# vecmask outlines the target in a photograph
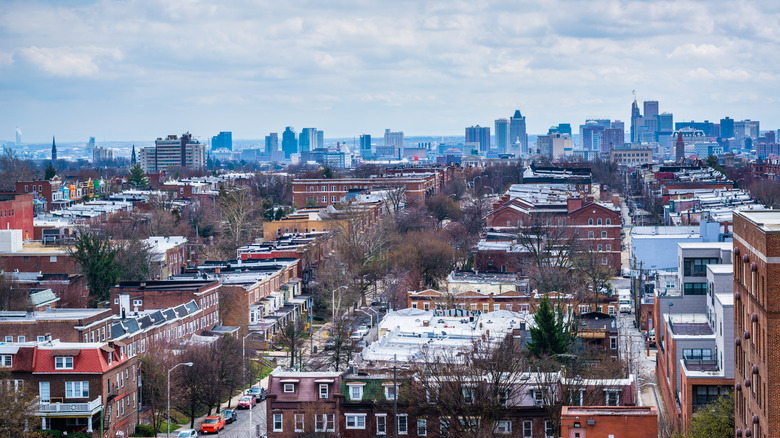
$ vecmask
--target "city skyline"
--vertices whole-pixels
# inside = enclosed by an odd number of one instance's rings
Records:
[[[0,138],[12,141],[17,125],[24,133],[24,143],[45,143],[53,134],[67,142],[96,137],[109,141],[153,139],[171,133],[190,131],[202,138],[231,130],[237,138],[260,138],[288,127],[316,126],[331,138],[356,137],[367,132],[378,137],[389,125],[410,135],[458,135],[467,125],[493,126],[496,119],[510,117],[517,108],[527,119],[528,134],[545,134],[550,126],[565,122],[576,126],[590,118],[629,120],[633,89],[639,102],[657,101],[678,120],[760,119],[763,129],[778,129],[776,54],[780,44],[780,6],[774,4],[693,1],[669,3],[619,2],[470,3],[406,2],[378,5],[347,1],[324,5],[281,4],[266,2],[219,5],[206,2],[94,2],[86,0],[65,5],[54,2],[5,2],[0,20]]]

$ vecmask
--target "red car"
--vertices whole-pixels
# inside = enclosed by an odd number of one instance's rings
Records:
[[[206,417],[201,424],[200,433],[219,433],[219,431],[225,427],[225,417],[221,414],[216,414],[218,415]]]
[[[247,395],[242,397],[241,397],[238,403],[237,407],[241,409],[249,409],[253,408],[256,404],[256,400],[255,396],[251,395]]]

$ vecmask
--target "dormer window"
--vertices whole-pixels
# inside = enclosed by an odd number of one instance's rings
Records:
[[[55,369],[59,370],[66,369],[73,369],[73,356],[60,356],[55,358]]]
[[[0,355],[0,367],[7,368],[8,368],[12,367],[13,359],[12,361],[13,356],[11,355]]]
[[[294,393],[295,391],[295,385],[292,383],[285,383],[283,389],[284,393]]]

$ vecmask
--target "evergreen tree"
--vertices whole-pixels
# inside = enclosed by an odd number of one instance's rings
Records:
[[[735,414],[734,410],[735,402],[734,392],[730,392],[726,395],[723,395],[705,406],[698,409],[689,426],[687,435],[684,435],[685,438],[696,438],[729,437],[734,436],[735,432]],[[676,438],[682,435],[675,435]]]
[[[137,161],[136,160],[136,153],[134,144],[132,145],[131,160],[131,165],[136,165]]]
[[[110,242],[107,236],[81,231],[77,235],[75,244],[70,248],[69,252],[79,264],[82,272],[86,278],[92,305],[96,307],[103,302],[108,300],[110,287],[115,285],[120,274],[120,269],[117,258],[119,249]]]
[[[531,337],[531,342],[528,346],[528,351],[532,356],[539,357],[561,355],[568,353],[573,340],[569,324],[560,308],[556,311],[552,306],[546,293],[540,303],[534,316],[535,326],[529,330]]]
[[[45,180],[51,180],[55,175],[56,177],[56,171],[52,163],[50,162],[46,168],[45,171]]]
[[[147,187],[148,183],[143,171],[139,165],[136,164],[131,167],[129,176],[128,177],[128,181],[135,187],[139,187],[143,188]]]

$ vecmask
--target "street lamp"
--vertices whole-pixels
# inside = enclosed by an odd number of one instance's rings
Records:
[[[251,332],[242,338],[242,387],[243,395],[246,395],[246,365],[245,367],[246,362],[245,355],[246,349],[245,344],[245,340],[256,333]]]
[[[193,362],[186,362],[182,363],[179,363],[174,366],[168,370],[167,375],[167,424],[166,437],[168,437],[170,432],[170,375],[173,370],[179,366],[183,365],[191,367],[193,366]]]
[[[335,310],[336,312],[335,305],[335,292],[343,288],[348,288],[348,286],[344,285],[342,285],[332,291],[332,320],[335,324]]]

